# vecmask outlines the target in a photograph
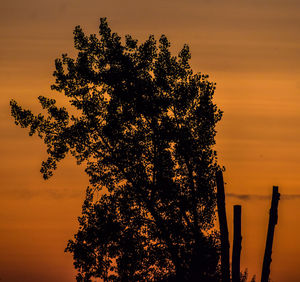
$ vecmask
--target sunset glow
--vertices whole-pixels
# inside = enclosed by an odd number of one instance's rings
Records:
[[[72,0],[58,1],[17,0],[1,3],[0,20],[1,45],[0,60],[1,121],[0,172],[0,281],[74,281],[76,276],[71,255],[63,252],[68,240],[72,238],[78,227],[77,221],[88,182],[83,166],[77,166],[75,160],[69,156],[61,162],[53,177],[45,182],[39,172],[42,161],[46,158],[46,150],[41,140],[35,136],[28,138],[28,131],[16,126],[10,114],[9,101],[14,99],[25,108],[30,108],[36,113],[41,110],[37,99],[39,95],[54,96],[58,103],[64,104],[64,98],[49,89],[53,81],[54,60],[63,53],[74,54],[72,29],[79,24],[87,34],[98,32],[99,17],[107,17],[112,30],[123,36],[129,34],[143,42],[151,33],[158,39],[161,34],[166,34],[172,45],[172,50],[176,55],[185,42],[189,45],[192,56],[191,63],[193,70],[208,74],[211,80],[217,83],[215,102],[225,114],[217,127],[216,148],[220,165],[226,168],[224,174],[230,239],[232,240],[232,217],[233,205],[242,204],[242,243],[241,264],[242,270],[248,269],[250,279],[254,274],[259,281],[266,238],[272,186],[277,185],[282,196],[279,205],[279,221],[276,227],[271,268],[271,282],[295,282],[300,280],[300,245],[298,241],[300,210],[300,55],[300,2],[295,0],[213,1],[192,0],[184,1],[125,1],[117,0],[107,1],[97,0],[84,1]]]

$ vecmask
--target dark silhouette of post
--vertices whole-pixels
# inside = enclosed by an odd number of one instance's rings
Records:
[[[229,251],[229,246],[228,229],[226,213],[225,202],[225,196],[223,176],[221,169],[216,172],[217,190],[217,205],[219,221],[220,226],[221,246],[221,264],[222,278],[222,282],[230,282],[230,274]]]
[[[268,231],[264,256],[263,265],[262,269],[261,282],[267,282],[269,281],[270,269],[272,251],[273,239],[274,235],[275,227],[278,221],[278,203],[280,198],[280,194],[278,191],[278,186],[273,186],[273,190],[272,199],[269,217]]]
[[[232,282],[240,282],[240,264],[241,244],[242,240],[241,231],[241,205],[234,205],[234,236],[233,241],[232,262]]]

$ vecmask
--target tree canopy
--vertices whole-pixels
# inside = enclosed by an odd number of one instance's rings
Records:
[[[109,281],[218,281],[219,248],[217,235],[214,231],[216,196],[214,175],[218,166],[215,149],[215,126],[223,114],[212,101],[216,85],[209,81],[207,75],[192,72],[189,62],[191,57],[188,45],[184,45],[178,56],[171,56],[169,40],[163,34],[157,43],[153,35],[140,44],[128,34],[123,40],[109,28],[106,18],[100,20],[99,38],[93,34],[88,37],[78,25],[73,32],[77,58],[72,58],[65,54],[55,61],[55,83],[50,87],[66,96],[72,109],[57,106],[55,99],[38,96],[39,101],[44,111],[36,115],[18,105],[16,101],[11,100],[11,111],[17,125],[28,128],[30,135],[37,134],[47,146],[48,159],[42,163],[41,173],[45,179],[50,177],[60,161],[70,152],[80,164],[84,164],[90,182],[79,223],[79,229],[73,240],[69,241],[66,251],[73,254],[75,267],[78,271],[77,281],[89,281],[96,277]]]

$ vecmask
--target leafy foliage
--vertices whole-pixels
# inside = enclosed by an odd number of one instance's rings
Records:
[[[124,44],[117,34],[111,32],[105,18],[101,18],[99,39],[96,35],[86,36],[79,26],[74,29],[74,41],[78,54],[76,60],[65,55],[55,61],[55,83],[51,88],[64,94],[75,109],[73,115],[65,108],[57,108],[55,100],[40,96],[38,100],[47,114],[34,115],[31,111],[22,109],[15,101],[11,100],[11,110],[17,124],[29,128],[29,135],[38,134],[47,146],[48,158],[42,165],[41,171],[45,179],[50,178],[58,163],[70,152],[77,160],[78,164],[85,163],[90,182],[79,223],[80,227],[74,239],[69,241],[66,251],[73,253],[75,266],[78,271],[77,281],[88,281],[95,276],[109,281],[218,281],[218,239],[213,230],[214,212],[216,203],[214,173],[217,167],[216,154],[213,148],[216,131],[215,126],[222,114],[213,102],[215,84],[208,81],[208,76],[193,72],[189,64],[191,56],[186,44],[177,57],[170,54],[170,43],[164,35],[159,39],[159,45],[152,35],[142,45],[127,34]]]

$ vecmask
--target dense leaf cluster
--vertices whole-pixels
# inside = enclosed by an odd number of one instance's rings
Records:
[[[170,42],[162,35],[158,44],[152,35],[141,45],[128,34],[123,44],[117,33],[112,33],[105,19],[100,20],[100,39],[95,35],[86,36],[80,27],[75,27],[74,40],[78,54],[76,60],[65,55],[55,61],[55,83],[51,88],[67,96],[74,109],[73,114],[65,108],[58,108],[54,99],[39,96],[39,101],[48,114],[33,115],[31,111],[22,109],[15,101],[11,101],[12,114],[17,124],[30,129],[30,135],[37,133],[47,146],[48,158],[42,165],[41,171],[45,179],[51,176],[57,165],[69,152],[76,158],[78,163],[84,163],[92,185],[88,188],[82,215],[79,219],[80,227],[74,239],[69,241],[66,251],[73,253],[78,281],[89,281],[93,276],[109,281],[216,281],[219,258],[217,240],[212,230],[216,203],[214,173],[217,167],[216,154],[213,148],[215,137],[215,126],[222,114],[213,102],[215,84],[208,81],[208,76],[193,72],[189,64],[190,54],[188,46],[184,46],[177,57],[170,54]],[[96,190],[100,196],[95,198]]]

